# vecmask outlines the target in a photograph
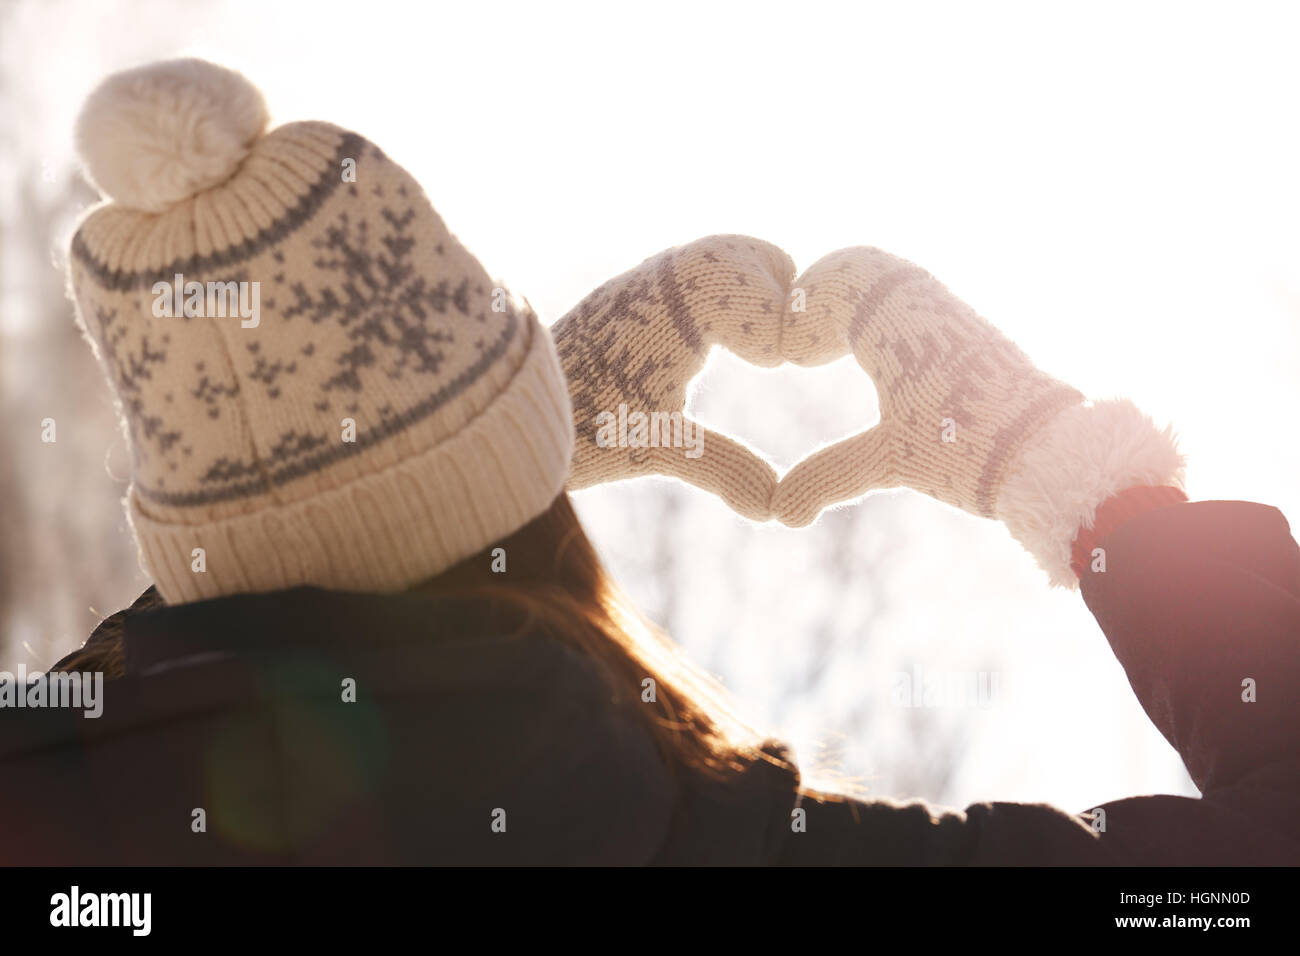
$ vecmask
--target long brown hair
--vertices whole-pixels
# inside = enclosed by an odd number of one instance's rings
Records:
[[[601,667],[615,699],[634,700],[670,771],[696,771],[719,776],[737,772],[758,760],[774,760],[760,749],[760,738],[733,712],[720,685],[684,659],[675,643],[637,610],[608,574],[577,516],[567,493],[562,492],[545,512],[510,536],[412,589],[421,593],[501,602],[522,612],[526,627],[570,644]],[[122,612],[104,621],[88,643],[59,662],[52,670],[99,670],[109,679],[124,673]],[[506,573],[492,571],[496,548],[505,549]],[[163,602],[147,593],[133,610]]]
[[[675,642],[638,611],[608,573],[577,517],[567,493],[562,492],[545,512],[510,537],[415,588],[421,592],[505,602],[525,612],[528,626],[574,646],[603,668],[615,698],[635,701],[671,770],[695,770],[721,775],[740,770],[759,759],[772,760],[760,750],[760,737],[733,712],[720,685],[686,660]],[[491,570],[493,550],[504,548],[507,571],[499,574]]]

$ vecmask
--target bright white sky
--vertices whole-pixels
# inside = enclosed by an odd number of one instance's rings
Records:
[[[1300,515],[1295,417],[1300,346],[1300,255],[1299,7],[1290,4],[1094,3],[665,3],[614,4],[274,3],[259,1],[216,4],[206,11],[150,1],[121,7],[143,13],[113,19],[91,4],[28,4],[0,49],[35,70],[23,108],[39,112],[48,154],[66,163],[73,117],[84,93],[107,71],[164,56],[197,53],[243,70],[261,86],[277,120],[321,118],[364,132],[416,175],[450,226],[483,261],[553,321],[597,283],[665,247],[717,232],[749,233],[785,247],[801,267],[844,245],[878,245],[926,267],[1014,339],[1047,370],[1096,397],[1123,393],[1180,429],[1194,498],[1252,498]],[[957,795],[1054,800],[1079,808],[1143,787],[1187,789],[1157,738],[1144,739],[1150,757],[1072,777],[1068,761],[961,783]],[[1009,542],[923,511],[925,517],[995,550],[1015,578],[996,598],[1008,632],[1041,642],[1063,629],[1096,630],[1075,597],[1047,594]],[[958,583],[951,609],[916,608],[932,628],[964,627],[982,590]],[[762,401],[797,407],[810,373],[768,375]],[[871,422],[870,387],[858,382],[863,408],[841,410],[841,432]],[[1034,753],[1054,749],[1049,733],[1001,728]],[[704,396],[697,409],[725,428],[726,404]],[[743,435],[761,449],[776,449],[788,435]],[[847,383],[853,370],[837,367],[827,374]],[[836,435],[804,435],[806,448]]]

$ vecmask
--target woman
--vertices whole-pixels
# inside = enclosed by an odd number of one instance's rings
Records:
[[[87,169],[110,202],[88,214],[74,238],[69,277],[79,316],[119,398],[134,458],[127,512],[154,586],[54,670],[106,673],[100,718],[65,709],[14,710],[0,726],[5,811],[30,823],[3,852],[14,863],[791,863],[1295,863],[1297,634],[1300,630],[1300,552],[1277,510],[1245,502],[1186,503],[1174,440],[1127,402],[1094,403],[1034,368],[1021,352],[920,269],[871,248],[832,253],[800,276],[779,248],[740,236],[712,237],[660,254],[591,293],[549,333],[452,238],[411,177],[361,136],[317,122],[267,131],[261,95],[238,74],[188,59],[112,76],[88,101],[77,131]],[[1006,525],[1059,585],[1080,586],[1150,717],[1181,754],[1204,798],[1144,797],[1119,801],[1086,818],[1042,805],[978,804],[959,812],[807,791],[783,748],[741,727],[716,691],[631,609],[602,568],[564,490],[647,473],[671,474],[712,491],[747,518],[806,525],[826,506],[880,487],[909,487]],[[743,445],[682,418],[686,386],[717,343],[758,364],[822,364],[851,350],[878,387],[882,423],[811,456],[782,479]],[[256,317],[220,306],[260,302]]]

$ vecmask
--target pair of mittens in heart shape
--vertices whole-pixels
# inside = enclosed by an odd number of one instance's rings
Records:
[[[810,524],[825,507],[878,488],[907,486],[975,514],[992,516],[998,491],[1024,439],[1055,414],[1084,400],[1079,392],[1043,373],[1014,345],[922,269],[877,249],[861,247],[834,251],[798,275],[790,257],[774,245],[747,236],[711,236],[664,252],[598,287],[553,326],[552,332],[570,391],[577,437],[569,490],[646,474],[672,475],[718,495],[739,514],[760,522],[774,517],[790,527]],[[874,382],[879,397],[880,422],[868,430],[813,453],[779,479],[771,465],[741,443],[684,418],[687,386],[703,367],[712,346],[721,345],[752,364],[818,366],[852,353]],[[674,428],[697,436],[694,455],[685,452]]]

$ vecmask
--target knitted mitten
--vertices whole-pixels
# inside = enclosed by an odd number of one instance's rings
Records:
[[[783,478],[772,502],[773,513],[788,526],[806,526],[825,507],[877,488],[907,486],[976,515],[1001,518],[1058,585],[1073,585],[1069,547],[1080,527],[1090,527],[1097,507],[1114,493],[1136,485],[1182,485],[1182,462],[1169,431],[1161,432],[1127,400],[1086,405],[1081,393],[1038,370],[1018,348],[922,269],[876,249],[852,248],[829,254],[808,271],[836,284],[852,305],[822,309],[820,315],[873,379],[879,397],[880,424],[807,457]]]
[[[755,520],[767,520],[778,476],[770,465],[743,444],[683,417],[687,386],[704,365],[710,348],[718,343],[754,365],[773,366],[781,364],[780,338],[795,268],[789,257],[775,246],[743,236],[712,236],[663,252],[595,289],[551,328],[569,387],[576,433],[573,467],[566,487],[574,491],[594,484],[650,474],[672,475],[717,494],[740,514]]]

